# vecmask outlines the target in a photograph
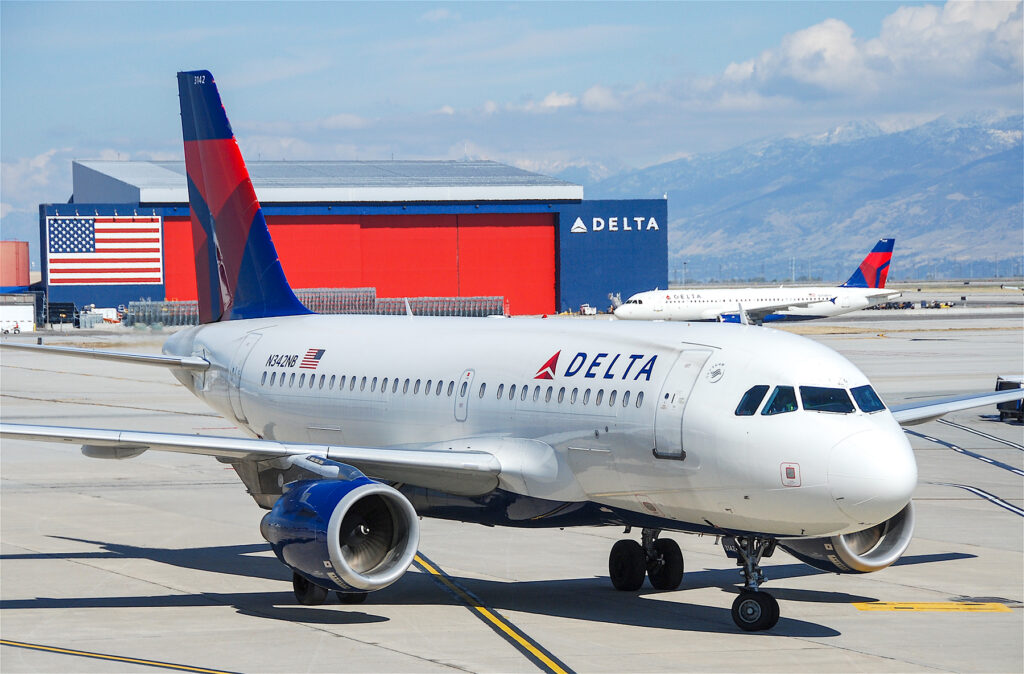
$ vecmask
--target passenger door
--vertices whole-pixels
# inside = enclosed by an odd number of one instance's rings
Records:
[[[456,421],[465,422],[467,418],[468,410],[468,402],[472,388],[474,373],[473,369],[468,369],[463,372],[458,381],[455,393],[454,414]]]
[[[697,377],[710,354],[711,350],[688,349],[680,352],[665,381],[656,406],[655,429],[655,455],[659,458],[677,459],[684,458],[683,423],[686,404]]]

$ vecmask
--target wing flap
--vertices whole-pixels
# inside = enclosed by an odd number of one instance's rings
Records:
[[[957,396],[914,403],[890,406],[890,410],[897,421],[904,426],[920,424],[937,419],[948,413],[983,406],[1024,399],[1024,389],[1014,389],[1006,391],[989,392]]]

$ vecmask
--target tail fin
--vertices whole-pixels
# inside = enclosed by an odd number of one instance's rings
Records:
[[[894,238],[880,239],[850,278],[840,287],[869,288],[885,288],[886,281],[894,246]]]
[[[288,284],[239,149],[232,132],[211,72],[203,70],[177,73],[196,265],[200,323],[312,313],[299,302]]]

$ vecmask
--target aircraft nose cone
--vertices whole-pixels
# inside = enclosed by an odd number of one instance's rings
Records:
[[[900,511],[909,502],[917,484],[917,467],[910,444],[899,430],[887,431],[879,429],[857,433],[836,444],[831,450],[828,471],[828,484],[837,506],[857,524],[872,526],[888,519]]]

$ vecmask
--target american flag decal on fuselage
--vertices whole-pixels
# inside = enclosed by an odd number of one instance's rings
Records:
[[[314,349],[309,349],[303,357],[299,367],[306,369],[316,369],[322,356],[324,355],[326,349],[320,349],[312,348]]]

